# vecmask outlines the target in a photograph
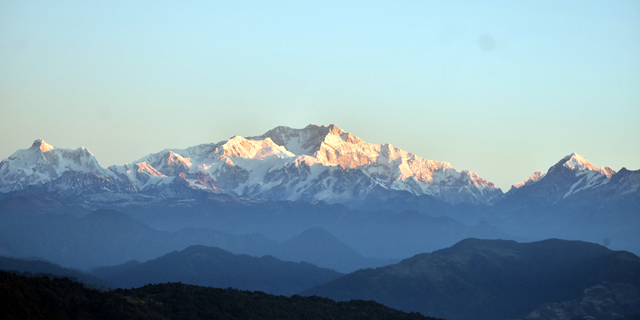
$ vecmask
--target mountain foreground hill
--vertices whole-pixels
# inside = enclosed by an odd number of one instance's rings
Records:
[[[396,264],[380,268],[360,270],[346,276],[304,292],[303,295],[317,295],[340,301],[354,299],[373,300],[404,311],[413,311],[453,320],[474,319],[482,320],[519,319],[571,319],[583,316],[592,316],[602,320],[614,319],[640,312],[640,258],[630,253],[622,251],[612,251],[602,246],[590,243],[555,239],[529,243],[518,243],[514,241],[466,239],[449,248],[429,253],[420,254]]]
[[[0,271],[0,318],[5,319],[216,319],[224,320],[257,319],[379,319],[436,320],[416,313],[406,313],[392,309],[371,301],[334,302],[328,299],[313,297],[309,298],[299,296],[287,297],[270,295],[266,293],[202,287],[177,283],[150,285],[140,288],[128,290],[102,291],[87,288],[80,284],[67,279],[40,277],[32,278]]]

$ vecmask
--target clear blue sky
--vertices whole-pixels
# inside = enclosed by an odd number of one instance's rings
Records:
[[[182,2],[133,1],[0,1],[0,159],[40,138],[59,148],[87,147],[104,167],[133,161],[151,152],[224,140],[234,135],[255,136],[279,125],[301,128],[310,123],[327,125],[333,123],[371,143],[390,143],[424,158],[450,162],[455,168],[472,170],[506,190],[538,169],[544,171],[564,156],[576,151],[597,166],[640,169],[640,1],[212,1]]]

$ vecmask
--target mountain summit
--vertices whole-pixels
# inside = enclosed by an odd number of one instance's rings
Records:
[[[526,185],[528,185],[535,182],[539,180],[546,175],[544,173],[540,171],[535,171],[531,176],[524,181],[511,185],[513,186],[511,187],[516,189]]]
[[[609,183],[611,179],[616,173],[613,169],[607,166],[599,168],[593,165],[582,156],[576,153],[573,153],[563,158],[554,165],[548,169],[546,174],[538,171],[522,183],[515,184],[509,192],[511,194],[518,194],[545,200],[546,201],[555,202],[588,190],[592,190],[605,185]]]
[[[550,168],[549,172],[560,166],[570,169],[574,171],[584,171],[586,170],[598,172],[610,178],[617,172],[607,166],[605,167],[599,168],[593,165],[582,156],[576,153],[573,153],[560,160],[554,167]]]
[[[41,185],[59,178],[64,174],[68,172],[73,173],[94,173],[101,176],[110,177],[114,175],[109,171],[101,167],[91,152],[82,147],[75,150],[65,149],[56,149],[41,139],[34,141],[31,147],[27,149],[18,150],[8,158],[0,162],[0,192],[8,192],[16,190],[20,190],[32,185]]]
[[[54,149],[54,147],[47,143],[42,139],[39,139],[35,140],[30,149],[39,149],[43,152],[47,152]]]

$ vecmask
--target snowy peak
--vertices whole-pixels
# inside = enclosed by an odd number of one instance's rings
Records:
[[[332,134],[336,134],[341,135],[345,133],[345,131],[344,131],[338,127],[338,126],[334,124],[330,124],[327,128],[329,132],[327,133]]]
[[[595,167],[582,156],[576,153],[572,153],[564,158],[560,161],[564,167],[568,168],[572,170],[588,170],[599,171],[599,168]]]
[[[268,138],[278,145],[283,147],[296,156],[308,155],[309,156],[314,156],[322,149],[323,145],[333,145],[346,142],[356,144],[363,141],[357,137],[344,131],[334,124],[327,126],[320,126],[311,124],[302,129],[295,129],[288,127],[280,126],[273,129],[260,136],[247,138],[250,140],[263,140]]]
[[[235,136],[222,145],[223,154],[217,159],[220,160],[230,157],[234,157],[252,159],[262,159],[274,156],[280,158],[296,157],[293,153],[289,152],[286,148],[275,143],[269,138],[262,140],[249,140],[240,136]]]
[[[533,198],[539,198],[552,203],[556,202],[569,197],[599,188],[609,183],[612,177],[616,172],[609,167],[605,167],[599,168],[593,165],[582,156],[576,153],[573,153],[563,158],[549,169],[546,175],[538,171],[523,182],[514,184],[509,193],[523,195],[527,195]]]
[[[425,159],[389,144],[370,144],[356,136],[343,130],[336,125],[320,126],[312,124],[302,129],[294,129],[286,127],[277,127],[260,136],[248,139],[270,139],[297,156],[293,163],[297,166],[303,165],[308,167],[318,165],[324,168],[338,167],[342,170],[352,169],[364,174],[361,178],[369,180],[365,184],[371,188],[378,186],[386,189],[407,191],[415,195],[430,195],[452,203],[465,202],[488,202],[502,192],[495,185],[483,179],[473,172],[456,170],[448,163]],[[328,202],[345,196],[324,190],[314,197]],[[367,193],[369,189],[354,190],[355,194]],[[304,187],[295,190],[304,190],[309,184],[303,183]],[[287,179],[280,183],[291,184]],[[335,186],[343,183],[336,180]],[[348,179],[356,179],[354,175]],[[275,168],[268,170],[273,172]]]
[[[289,151],[298,156],[307,155],[314,155],[319,149],[326,136],[332,131],[342,131],[334,125],[328,127],[311,124],[302,129],[296,129],[284,126],[280,126],[268,131],[264,134],[260,136],[247,138],[251,140],[262,140],[269,138],[276,144],[284,147]]]
[[[182,172],[186,172],[192,166],[192,162],[191,158],[183,156],[177,152],[167,149],[166,149],[157,153],[146,156],[133,163],[146,163],[162,174],[168,176],[175,176]]]
[[[605,167],[599,168],[593,165],[582,156],[576,153],[572,153],[561,160],[553,167],[548,171],[551,172],[554,167],[560,166],[560,165],[573,171],[584,171],[586,170],[595,171],[607,176],[607,178],[611,178],[612,175],[616,173],[614,170],[609,167]]]
[[[29,149],[18,150],[8,158],[0,162],[0,192],[6,192],[23,189],[31,185],[40,185],[56,179],[62,176],[65,172],[90,173],[94,173],[104,176],[111,177],[111,173],[100,166],[95,158],[87,149],[82,147],[75,150],[65,149],[56,149],[41,139],[37,139]]]
[[[363,141],[361,139],[354,135],[350,133],[344,131],[337,126],[333,124],[332,124],[327,128],[329,129],[329,133],[328,133],[326,138],[324,139],[326,140],[331,136],[339,137],[341,140],[347,143],[354,144],[362,143]]]
[[[511,187],[516,189],[521,187],[527,185],[531,184],[539,180],[545,176],[545,173],[544,173],[540,171],[535,171],[532,175],[522,182],[517,183],[512,185],[513,186]]]
[[[51,145],[47,143],[42,139],[38,139],[36,140],[35,140],[30,149],[35,150],[39,149],[40,150],[43,152],[47,152],[54,149],[55,148]]]

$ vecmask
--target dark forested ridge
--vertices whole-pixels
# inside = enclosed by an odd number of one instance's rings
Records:
[[[593,243],[553,239],[530,243],[518,243],[514,241],[466,239],[451,247],[430,253],[420,254],[394,265],[373,269],[360,270],[305,292],[304,295],[316,295],[338,300],[360,299],[377,301],[391,307],[406,311],[414,311],[449,319],[484,319],[488,320],[511,319],[570,319],[575,316],[595,316],[598,320],[613,319],[640,312],[640,258],[628,252],[611,250]]]
[[[5,319],[283,319],[416,319],[435,319],[418,314],[401,312],[371,301],[335,302],[326,298],[294,296],[288,297],[270,295],[266,293],[202,287],[177,283],[150,285],[135,289],[103,292],[85,287],[66,278],[28,277],[0,271],[0,318]]]

